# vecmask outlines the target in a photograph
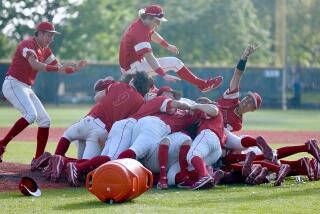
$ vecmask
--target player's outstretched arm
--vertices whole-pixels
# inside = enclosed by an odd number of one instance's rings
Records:
[[[213,117],[217,116],[219,111],[218,107],[216,105],[212,104],[195,104],[190,107],[190,110],[194,111],[195,110],[199,110],[207,114],[208,116]]]
[[[63,65],[49,65],[38,61],[34,56],[30,56],[28,59],[28,61],[31,66],[33,70],[42,71],[52,72],[56,72],[73,73],[78,71],[82,68],[86,66],[86,61],[82,60],[77,63],[72,62],[68,62]]]
[[[248,59],[259,47],[258,45],[250,44],[249,43],[242,55],[234,71],[234,73],[229,85],[229,90],[230,92],[235,90],[239,88],[240,86],[240,84],[241,78],[245,69],[246,63]]]
[[[179,54],[179,51],[177,47],[167,42],[160,34],[155,31],[154,32],[151,36],[151,40],[156,43],[162,46],[162,47],[175,54]]]

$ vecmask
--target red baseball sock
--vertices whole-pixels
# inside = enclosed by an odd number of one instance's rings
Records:
[[[77,165],[79,172],[81,172],[88,169],[89,170],[91,171],[97,168],[103,164],[111,160],[110,159],[108,156],[97,156],[89,160],[79,163],[77,163]]]
[[[244,161],[246,156],[247,155],[241,154],[229,154],[225,156],[223,160],[225,165],[227,165],[235,163],[242,161]]]
[[[280,166],[276,164],[268,162],[262,161],[254,161],[253,164],[259,164],[263,167],[265,167],[269,170],[267,171],[271,171],[277,173],[278,173],[280,169]]]
[[[128,158],[135,159],[136,159],[136,155],[134,151],[130,149],[128,149],[124,151],[119,155],[118,159]]]
[[[308,152],[308,150],[307,145],[300,145],[298,146],[290,146],[284,147],[277,149],[277,158],[279,159],[290,156],[291,155],[296,154],[302,152]]]
[[[208,175],[208,173],[206,168],[206,164],[204,160],[200,157],[198,156],[194,156],[191,160],[191,162],[197,172],[199,177],[203,177]]]
[[[165,144],[160,144],[159,147],[158,154],[158,158],[160,169],[160,178],[162,178],[167,177],[166,170],[167,169],[168,155],[169,145]]]
[[[49,127],[40,127],[38,128],[37,137],[37,144],[35,158],[37,158],[41,156],[44,152],[47,144],[49,133]]]
[[[246,136],[241,139],[241,143],[243,147],[248,147],[246,148],[250,147],[257,146],[256,140],[257,139],[250,136]]]
[[[290,166],[292,170],[296,170],[300,168],[301,166],[301,164],[300,159],[298,160],[292,160],[294,161],[286,160],[280,160],[281,164],[286,164],[290,165]]]
[[[265,158],[263,154],[259,154],[258,156],[257,154],[255,160],[264,160]]]
[[[188,172],[188,163],[186,158],[187,156],[187,154],[190,148],[190,145],[188,144],[184,144],[182,145],[181,145],[179,153],[179,162],[181,173],[185,173],[186,175]]]
[[[67,151],[69,147],[70,143],[71,142],[67,139],[63,137],[61,137],[58,143],[55,153],[57,155],[65,156],[65,154]]]
[[[199,87],[203,86],[206,82],[203,80],[194,75],[186,66],[183,66],[180,70],[176,72],[178,76],[182,79],[187,81]]]
[[[280,160],[281,164],[286,164],[290,165],[291,170],[289,174],[290,176],[299,175],[307,175],[307,173],[303,167],[302,169],[301,163],[301,159],[299,159],[297,160],[292,161],[286,160]]]
[[[27,120],[25,118],[21,117],[20,119],[16,121],[16,122],[4,138],[0,141],[2,146],[5,147],[12,139],[26,128],[29,124]]]

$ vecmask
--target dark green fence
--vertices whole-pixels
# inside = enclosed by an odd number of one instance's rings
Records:
[[[118,65],[97,64],[90,64],[87,68],[77,74],[67,75],[41,72],[38,76],[34,89],[41,100],[45,103],[60,105],[61,104],[74,104],[93,103],[93,97],[94,95],[93,86],[96,80],[110,75],[117,79],[121,76]],[[287,103],[289,108],[320,108],[320,69],[310,69],[301,68],[297,69],[287,69],[286,82]],[[282,71],[276,68],[247,68],[244,76],[241,81],[241,94],[243,95],[249,90],[257,92],[263,96],[263,108],[281,108],[282,88]],[[204,95],[213,99],[218,98],[228,86],[233,73],[233,68],[191,67],[191,70],[197,75],[203,78],[207,78],[222,74],[224,78],[223,85],[219,88]],[[183,81],[169,85],[176,89],[182,91],[185,97],[191,98],[195,98],[199,96],[204,96],[197,88]],[[2,85],[8,66],[7,62],[0,64],[0,80]],[[155,78],[158,86],[166,84],[160,77]]]

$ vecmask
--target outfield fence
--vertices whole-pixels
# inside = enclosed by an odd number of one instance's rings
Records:
[[[120,78],[121,73],[117,64],[93,63],[77,74],[68,75],[42,72],[38,75],[36,83],[33,88],[38,96],[44,103],[57,105],[68,104],[84,104],[93,103],[93,99],[94,93],[93,86],[96,80],[108,76],[112,76],[116,79]],[[286,85],[285,89],[288,108],[301,108],[320,109],[320,68],[291,68],[286,70]],[[281,108],[282,104],[282,82],[283,74],[282,69],[272,67],[264,68],[248,67],[241,81],[241,95],[245,95],[246,91],[255,91],[262,95],[263,101],[263,108]],[[184,96],[192,99],[201,96],[207,96],[212,99],[218,98],[228,86],[233,74],[233,67],[208,67],[190,66],[191,70],[200,77],[205,78],[221,75],[224,77],[223,85],[218,89],[208,93],[203,94],[195,87],[184,81],[176,83],[168,83],[158,77],[154,78],[158,86],[167,84],[178,90],[182,91]],[[0,65],[0,82],[2,84],[10,63],[1,62]],[[6,105],[4,101],[0,105]]]

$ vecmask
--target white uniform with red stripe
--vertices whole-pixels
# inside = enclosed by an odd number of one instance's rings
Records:
[[[143,103],[143,98],[134,88],[129,85],[125,83],[115,82],[110,81],[108,85],[105,90],[105,95],[91,110],[88,115],[70,127],[64,132],[63,137],[69,140],[69,141],[78,140],[86,141],[86,146],[83,155],[82,159],[90,159],[101,154],[102,147],[101,146],[101,142],[105,142],[108,135],[108,131],[110,131],[112,124],[119,120],[129,117],[137,111]]]
[[[114,123],[111,129],[107,140],[104,148],[101,154],[109,157],[113,160],[118,158],[119,154],[130,147],[132,139],[132,131],[137,122],[137,120],[143,117],[161,112],[165,112],[169,113],[170,107],[172,100],[164,97],[158,96],[147,102],[143,104],[140,108],[137,113],[136,113],[130,118],[121,120]]]
[[[244,148],[241,144],[241,137],[238,136],[232,133],[233,132],[238,131],[242,129],[242,116],[237,114],[235,110],[239,105],[240,101],[239,96],[239,88],[236,89],[230,92],[229,89],[226,90],[221,98],[217,101],[219,106],[219,108],[222,112],[224,121],[225,131],[227,138],[226,142],[224,146],[229,149],[236,150],[243,150]]]
[[[121,40],[120,46],[119,57],[119,61],[122,73],[124,74],[129,73],[134,73],[137,71],[145,71],[152,75],[157,75],[143,57],[145,53],[152,52],[151,41],[151,36],[153,32],[148,29],[143,23],[139,17],[132,23],[129,26],[126,30]],[[163,70],[167,71],[171,70],[176,71],[180,70],[184,65],[181,60],[175,57],[162,57],[157,59],[160,65]]]
[[[170,134],[164,138],[168,138],[170,142],[168,153],[168,161],[167,168],[170,168],[174,163],[179,161],[179,156],[180,148],[183,143],[187,142],[191,143],[191,138],[186,134],[182,132],[175,132],[171,134]],[[151,171],[154,173],[159,173],[160,171],[159,160],[158,155],[160,141],[156,143],[155,143],[150,151],[146,156],[146,157],[140,160],[139,161],[146,167]]]
[[[180,132],[199,120],[200,115],[203,113],[197,112],[192,115],[185,111],[176,110],[178,111],[172,115],[166,114],[158,114],[153,116],[149,116],[139,119],[136,125],[133,130],[132,137],[132,144],[129,148],[134,151],[137,159],[143,158],[150,153],[154,145],[158,143],[162,138],[166,137],[169,133],[174,132]]]
[[[30,124],[36,121],[40,127],[49,127],[51,119],[45,109],[41,102],[34,92],[31,87],[34,84],[38,71],[32,69],[32,68],[28,61],[29,57],[32,56],[36,58],[40,62],[47,64],[54,65],[58,64],[58,63],[49,47],[45,48],[40,48],[37,43],[34,37],[30,37],[20,42],[15,52],[13,59],[11,63],[4,82],[2,88],[3,93],[5,97],[17,110],[21,112],[23,116]]]
[[[199,125],[197,137],[194,140],[191,145],[191,147],[187,155],[187,160],[190,166],[191,165],[191,161],[193,157],[197,156],[201,157],[205,161],[207,165],[212,165],[222,156],[222,151],[221,147],[225,142],[225,136],[223,123],[223,119],[221,111],[219,111],[217,116],[207,119],[202,119]]]

